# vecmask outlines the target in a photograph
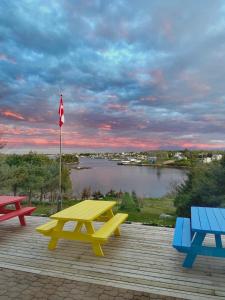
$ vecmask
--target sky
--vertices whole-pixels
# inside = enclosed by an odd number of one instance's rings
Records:
[[[172,0],[168,1],[160,0],[79,0],[19,0],[0,0],[0,135],[2,140],[6,142],[5,152],[18,152],[30,150],[50,152],[58,149],[59,141],[58,110],[60,94],[63,94],[65,117],[65,123],[62,128],[63,149],[70,152],[109,151],[141,151],[159,149],[225,149],[225,2],[216,0]]]

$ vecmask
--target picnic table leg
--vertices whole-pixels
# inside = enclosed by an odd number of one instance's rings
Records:
[[[92,240],[92,246],[94,253],[98,256],[104,256],[104,254],[100,243],[96,240],[97,241]],[[92,235],[95,231],[93,226],[91,222],[85,222],[85,226],[88,233],[88,234]]]
[[[83,225],[83,222],[77,222],[77,223],[74,229],[74,232],[80,232]]]
[[[48,249],[50,250],[54,250],[56,248],[57,244],[59,238],[55,237],[52,237],[48,245]],[[65,221],[59,221],[58,219],[58,222],[56,226],[55,227],[54,231],[62,231],[63,227],[64,227]]]
[[[19,216],[18,216],[21,226],[26,226],[25,216],[23,215]],[[16,202],[15,205],[16,210],[22,209],[21,208],[21,206],[19,202]]]
[[[196,233],[195,235],[190,249],[189,252],[188,252],[183,264],[183,267],[190,268],[191,268],[196,258],[197,254],[197,252],[192,250],[193,245],[195,248],[199,246],[200,248],[204,240],[206,234],[204,233]]]
[[[221,235],[219,234],[215,234],[216,247],[218,248],[222,248],[223,247],[222,244]]]
[[[109,221],[114,215],[114,214],[112,210],[113,209],[111,209],[107,211],[107,216]],[[119,226],[115,229],[114,234],[116,236],[120,236],[120,231]]]

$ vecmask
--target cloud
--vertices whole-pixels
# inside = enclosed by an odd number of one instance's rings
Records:
[[[2,110],[1,115],[7,118],[11,118],[17,120],[24,120],[24,117],[20,114],[15,112],[9,111],[3,111]]]
[[[112,2],[104,1],[59,1],[49,0],[44,2],[40,0],[35,1],[21,0],[20,4],[4,1],[0,2],[0,42],[1,46],[0,59],[0,121],[5,133],[4,137],[12,144],[17,143],[19,147],[57,146],[59,94],[63,92],[66,121],[63,127],[65,147],[100,149],[128,149],[192,147],[224,147],[225,141],[224,135],[225,93],[224,79],[225,75],[225,12],[223,2],[206,0],[184,2],[176,0],[171,1],[117,0]]]
[[[10,62],[11,63],[15,64],[16,63],[15,59],[11,58],[3,53],[0,53],[0,61]]]

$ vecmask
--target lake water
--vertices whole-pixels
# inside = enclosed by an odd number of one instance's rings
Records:
[[[187,172],[183,169],[167,168],[158,168],[139,166],[118,166],[116,161],[110,161],[103,159],[96,159],[80,158],[80,166],[92,167],[91,169],[75,170],[71,170],[71,177],[73,188],[73,193],[78,196],[85,187],[91,187],[92,192],[100,190],[104,194],[111,190],[132,192],[134,190],[139,197],[162,197],[173,190],[174,185],[179,184],[185,180]]]

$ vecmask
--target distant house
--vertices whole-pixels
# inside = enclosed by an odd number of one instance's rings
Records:
[[[176,152],[174,155],[174,159],[179,160],[187,159],[187,157],[186,157],[180,152]]]
[[[223,156],[221,155],[223,154],[213,154],[212,156],[212,160],[214,161],[217,160],[215,161],[221,160]]]
[[[203,159],[203,163],[211,163],[212,162],[212,158],[210,157],[206,157],[204,158]]]
[[[141,160],[133,158],[132,158],[130,159],[129,159],[131,163],[140,163],[141,161]]]
[[[157,157],[153,156],[155,157],[148,157],[149,164],[150,163],[155,163],[157,161]]]

